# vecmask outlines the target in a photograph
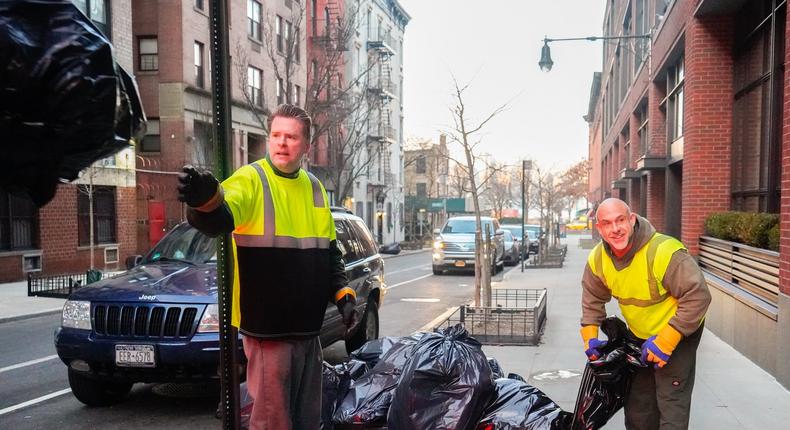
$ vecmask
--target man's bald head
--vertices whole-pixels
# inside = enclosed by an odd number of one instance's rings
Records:
[[[616,198],[607,198],[600,203],[596,211],[596,219],[601,211],[624,211],[625,214],[630,215],[631,211],[630,207],[623,200]]]
[[[632,213],[629,206],[622,200],[615,198],[608,198],[601,202],[596,211],[596,227],[602,238],[616,253],[621,252],[625,252],[629,247],[631,237],[634,231],[634,227],[636,223],[636,215]]]

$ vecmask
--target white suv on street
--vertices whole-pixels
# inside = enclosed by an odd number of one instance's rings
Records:
[[[439,275],[448,269],[473,269],[475,262],[475,241],[476,221],[474,216],[459,216],[449,218],[443,228],[434,230],[434,239],[432,265],[434,274]],[[492,266],[492,274],[504,267],[504,234],[497,219],[489,217],[481,217],[483,237],[488,226],[491,237],[490,259]]]

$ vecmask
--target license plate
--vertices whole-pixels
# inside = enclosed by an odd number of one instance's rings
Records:
[[[155,362],[154,345],[131,345],[117,344],[115,347],[115,361],[117,366],[128,367],[155,367]]]
[[[459,261],[455,261],[455,267],[464,267],[466,266],[466,262],[462,260],[457,260]]]

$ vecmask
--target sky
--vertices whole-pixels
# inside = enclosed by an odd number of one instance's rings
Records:
[[[482,131],[479,153],[490,153],[496,161],[515,164],[522,158],[531,158],[543,169],[560,171],[587,157],[588,127],[582,116],[587,113],[593,73],[602,69],[602,42],[576,41],[550,43],[554,66],[550,73],[542,72],[538,66],[544,36],[551,38],[583,37],[601,34],[605,4],[604,0],[398,0],[412,18],[406,28],[404,39],[404,138],[428,138],[438,143],[438,134],[452,125],[453,75],[461,85],[470,84],[464,99],[473,121],[482,119],[502,104],[508,103],[508,108],[488,123]],[[460,146],[450,145],[451,151],[459,152]]]

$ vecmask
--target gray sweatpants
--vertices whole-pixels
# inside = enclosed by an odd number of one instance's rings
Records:
[[[295,340],[268,340],[244,336],[243,343],[245,354],[247,358],[247,386],[253,401],[253,406],[250,419],[250,430],[314,430],[320,427],[322,383],[322,350],[318,337]]]
[[[691,400],[695,376],[696,353],[703,330],[702,325],[697,331],[681,341],[673,352],[666,366],[660,369],[655,369],[651,367],[640,369],[634,376],[629,394],[624,407],[626,428],[633,430],[652,430],[687,429],[689,423]]]

